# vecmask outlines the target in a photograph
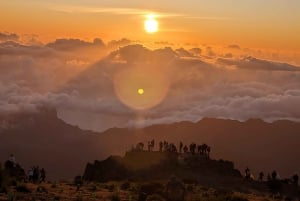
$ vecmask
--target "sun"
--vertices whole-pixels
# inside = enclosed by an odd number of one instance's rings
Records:
[[[151,14],[150,14],[146,16],[146,20],[144,22],[144,27],[146,32],[152,34],[150,33],[154,33],[158,31],[158,22],[155,18],[155,15]]]
[[[137,92],[138,92],[139,95],[143,95],[144,93],[144,89],[143,88],[139,88]]]

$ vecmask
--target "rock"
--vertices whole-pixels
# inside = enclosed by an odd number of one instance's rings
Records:
[[[10,161],[6,161],[5,163],[5,167],[4,172],[6,174],[10,177],[13,177],[17,179],[15,180],[21,181],[26,179],[26,175],[24,169],[18,164],[14,164],[14,163]]]
[[[185,159],[185,163],[179,162],[179,154],[175,153],[139,151],[131,151],[126,153],[124,157],[116,156],[111,156],[102,161],[95,161],[93,164],[89,163],[86,166],[83,179],[89,181],[93,181],[104,182],[113,180],[116,181],[126,180],[141,181],[149,181],[167,179],[172,175],[176,175],[183,180],[194,180],[195,182],[206,183],[216,183],[225,181],[229,182],[232,180],[241,179],[242,177],[239,171],[235,169],[233,163],[228,161],[221,161],[213,160],[201,157],[198,155],[192,155]]]
[[[166,189],[166,196],[168,201],[180,201],[184,200],[185,192],[185,187],[183,183],[177,177],[173,176],[172,176],[170,180],[167,184]]]

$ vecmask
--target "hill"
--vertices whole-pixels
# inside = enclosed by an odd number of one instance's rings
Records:
[[[104,132],[100,133],[89,131],[85,131],[75,126],[69,125],[58,118],[55,110],[44,109],[36,113],[5,115],[0,116],[0,161],[4,162],[11,153],[15,154],[17,161],[24,165],[25,170],[32,165],[40,165],[40,167],[45,167],[48,173],[48,178],[55,179],[71,179],[76,175],[82,173],[87,162],[92,161],[96,159],[101,160],[111,155],[120,155],[137,143],[140,142],[146,142],[154,138],[156,142],[164,140],[178,144],[181,140],[185,145],[194,142],[198,144],[203,143],[209,144],[212,148],[211,156],[216,159],[225,158],[234,162],[241,171],[247,166],[255,173],[262,170],[270,172],[274,169],[278,170],[281,176],[287,177],[300,170],[300,161],[297,160],[300,156],[299,146],[300,124],[286,120],[268,123],[258,119],[251,119],[245,122],[241,122],[233,120],[205,118],[196,123],[188,122],[181,122],[168,125],[155,125],[140,129],[120,128],[111,128]]]
[[[242,178],[242,177],[239,171],[234,169],[234,165],[232,162],[220,160],[220,161],[210,159],[205,156],[197,154],[185,153],[180,154],[166,151],[162,152],[156,151],[150,151],[152,152],[137,150],[127,151],[124,157],[115,156],[111,156],[104,160],[100,161],[96,161],[92,164],[88,162],[83,177],[85,180],[102,182],[113,181],[122,181],[126,180],[137,181],[142,181],[165,180],[169,179],[173,174],[186,181],[197,181],[205,182],[202,184],[207,184],[211,183],[218,184],[225,183],[230,184]]]

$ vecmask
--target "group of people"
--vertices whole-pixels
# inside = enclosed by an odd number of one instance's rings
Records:
[[[46,176],[46,172],[44,168],[41,168],[40,170],[39,166],[35,166],[31,167],[28,171],[28,181],[31,182],[36,183],[45,182]]]
[[[279,179],[281,179],[277,171],[274,170],[270,175],[270,172],[267,176],[267,181],[281,180]],[[247,167],[245,170],[245,179],[252,180],[254,179],[254,177],[251,173],[249,168]],[[291,178],[290,180],[292,184],[298,185],[299,178],[298,174],[294,174]],[[264,172],[260,172],[258,176],[258,181],[263,182],[264,180],[264,176],[265,176]]]
[[[22,177],[24,180],[28,180],[30,182],[36,183],[45,182],[46,176],[46,172],[44,168],[41,168],[40,170],[39,166],[35,166],[31,167],[30,168],[27,173],[27,177],[24,170],[16,161],[16,159],[14,155],[12,153],[9,157],[9,158],[5,164],[6,169],[10,169],[12,173],[12,174],[16,174],[17,170],[19,170],[19,168],[23,175]],[[14,175],[19,177],[21,175]]]
[[[185,145],[181,142],[179,143],[178,150],[174,143],[170,143],[164,140],[159,142],[159,152],[164,152],[181,153],[185,153],[198,154],[203,155],[209,158],[210,157],[211,147],[204,143],[202,144],[191,143],[190,145]],[[148,151],[154,151],[155,144],[155,140],[153,139],[150,141],[148,141]],[[135,149],[139,151],[143,151],[144,149],[144,143],[140,142],[136,145]]]

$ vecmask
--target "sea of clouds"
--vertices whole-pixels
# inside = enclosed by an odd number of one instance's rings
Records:
[[[162,42],[155,48],[148,48],[140,42],[136,42],[125,39],[117,40],[104,43],[100,38],[90,42],[77,39],[58,39],[47,44],[38,43],[34,40],[24,43],[17,34],[7,33],[0,33],[0,114],[4,115],[22,112],[37,112],[42,107],[51,107],[57,110],[60,118],[69,123],[80,126],[81,128],[101,131],[113,127],[143,126],[184,121],[197,121],[204,117],[229,118],[229,119],[246,120],[250,118],[259,118],[269,121],[284,119],[300,121],[300,68],[299,66],[251,55],[251,52],[236,45],[230,45],[219,51],[213,47],[206,45],[176,47]],[[165,97],[159,104],[148,110],[140,111],[129,107],[120,100],[115,92],[115,77],[121,70],[133,68],[133,66],[155,69],[158,74],[163,73],[169,84]]]

